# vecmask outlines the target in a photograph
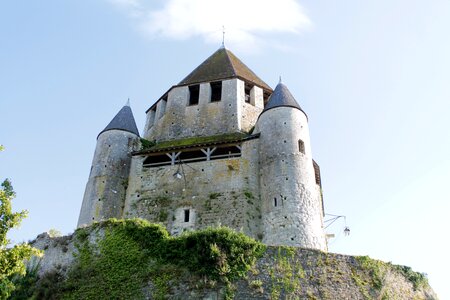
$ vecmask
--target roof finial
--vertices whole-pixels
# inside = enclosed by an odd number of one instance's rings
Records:
[[[128,98],[128,99],[125,106],[129,106],[130,108],[130,98]]]
[[[282,78],[280,74],[279,79],[279,84],[282,83]]]
[[[225,48],[225,43],[224,45],[225,37],[225,27],[223,24],[222,29],[222,48]]]

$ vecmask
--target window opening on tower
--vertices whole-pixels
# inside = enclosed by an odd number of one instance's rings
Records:
[[[304,154],[305,154],[305,147],[304,142],[300,139],[299,138],[298,143],[299,151]]]
[[[196,85],[189,86],[189,105],[197,105],[199,102],[199,97],[200,87],[198,84]]]
[[[220,81],[216,82],[212,82],[210,83],[211,89],[211,102],[216,102],[221,101],[222,89],[222,82]]]
[[[271,94],[272,93],[268,92],[264,91],[263,94],[263,99],[264,105],[266,105],[268,101]]]
[[[184,212],[184,222],[189,222],[190,216],[190,211],[189,209],[185,209]]]
[[[253,87],[251,84],[245,83],[245,102],[247,103],[251,103],[251,91]]]

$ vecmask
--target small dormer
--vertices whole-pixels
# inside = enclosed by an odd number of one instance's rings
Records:
[[[143,137],[152,140],[160,141],[198,136],[208,136],[248,131],[254,126],[257,116],[261,113],[268,98],[272,92],[271,88],[255,74],[230,51],[224,48],[220,48],[176,85],[171,87],[158,101],[147,110],[147,122]]]

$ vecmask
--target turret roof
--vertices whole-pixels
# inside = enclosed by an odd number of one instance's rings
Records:
[[[272,89],[252,71],[228,49],[222,47],[215,52],[209,57],[185,78],[177,85],[186,85],[219,80],[237,77],[248,81],[266,90],[272,91]]]
[[[270,97],[267,104],[263,110],[261,114],[270,109],[278,107],[291,107],[296,108],[304,112],[301,108],[300,106],[292,95],[287,87],[287,86],[280,82],[276,87],[274,91]]]
[[[105,129],[100,132],[98,136],[104,132],[111,130],[120,130],[129,132],[139,136],[139,132],[131,109],[129,105],[129,103],[122,107],[122,108],[105,128]]]

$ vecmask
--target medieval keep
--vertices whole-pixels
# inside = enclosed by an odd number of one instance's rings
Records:
[[[327,246],[323,224],[323,205],[319,167],[312,157],[307,116],[286,86],[280,82],[274,90],[258,77],[228,49],[221,47],[179,83],[173,86],[146,111],[146,123],[141,140],[130,106],[125,105],[99,135],[78,222],[79,227],[110,218],[128,218],[139,217],[154,222],[163,223],[172,234],[179,234],[184,231],[222,225],[233,228],[269,245],[287,245],[326,250]]]

